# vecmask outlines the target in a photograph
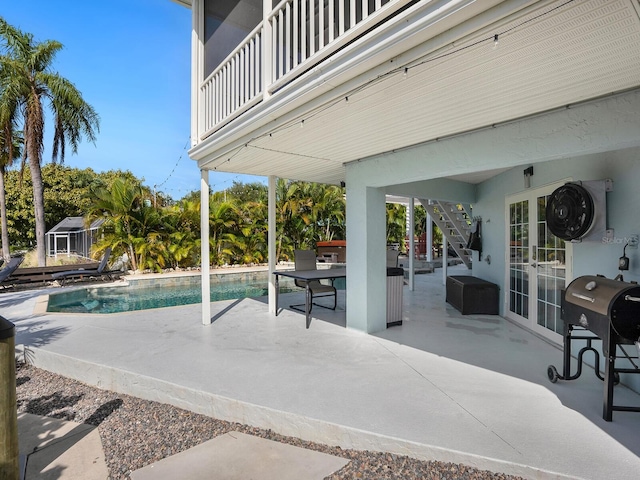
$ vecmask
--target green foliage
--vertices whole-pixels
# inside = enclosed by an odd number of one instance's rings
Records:
[[[201,239],[200,241],[200,205],[199,198],[197,201],[184,199],[176,205],[168,208],[165,217],[165,228],[169,232],[168,239],[169,262],[172,268],[194,266],[199,264]]]
[[[405,247],[406,221],[406,207],[400,204],[386,203],[386,209],[387,221],[386,234],[387,244],[391,244],[398,243],[402,252]]]
[[[414,234],[419,237],[426,231],[426,209],[421,205],[417,205],[414,209]]]
[[[131,172],[113,171],[97,173],[90,169],[78,169],[56,164],[47,164],[42,167],[44,189],[46,232],[67,216],[85,216],[89,209],[91,201],[89,192],[92,184],[101,183],[110,186],[115,178],[122,177],[136,179]],[[35,245],[35,222],[32,203],[33,193],[31,178],[15,170],[8,170],[5,175],[5,184],[7,204],[7,217],[9,240],[14,249],[30,249]]]
[[[114,171],[97,173],[90,169],[78,169],[49,163],[42,168],[45,187],[45,206],[47,230],[68,216],[85,216],[88,223],[96,218],[104,219],[99,241],[92,255],[99,259],[107,247],[111,247],[114,258],[126,254],[132,269],[157,270],[168,268],[186,268],[200,265],[201,246],[200,233],[200,198],[195,192],[177,202],[165,201],[154,203],[154,193],[130,172]],[[257,183],[247,184],[236,183],[225,192],[215,192],[209,197],[210,261],[212,265],[262,263],[268,260],[267,224],[268,220],[267,186]],[[291,260],[295,248],[316,248],[317,241],[345,239],[345,201],[344,188],[279,179],[276,186],[277,248],[278,260]],[[8,229],[12,244],[17,248],[27,249],[35,246],[31,180],[25,176],[21,180],[19,171],[9,170],[6,175]],[[389,240],[403,243],[405,223],[405,207],[389,205]]]
[[[154,221],[147,217],[151,215],[151,207],[147,208],[144,204],[144,193],[141,185],[138,181],[127,178],[116,178],[110,186],[101,181],[92,184],[89,193],[91,204],[88,211],[88,217],[90,221],[101,217],[105,220],[102,227],[103,239],[100,243],[112,245],[114,254],[127,254],[134,270],[137,270],[140,260],[144,260],[148,253],[141,245],[149,232],[145,227]],[[136,251],[142,249],[141,253]]]

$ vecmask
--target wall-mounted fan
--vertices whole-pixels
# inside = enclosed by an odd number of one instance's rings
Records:
[[[593,201],[589,192],[580,185],[572,183],[567,183],[554,191],[547,201],[546,212],[546,219],[547,225],[550,231],[559,238],[568,241],[579,239],[588,232],[592,225],[594,217],[594,208]]]
[[[546,209],[546,222],[549,229],[554,235],[563,240],[568,241],[594,240],[601,241],[605,237],[612,235],[612,231],[606,230],[606,192],[612,190],[612,180],[603,181],[577,182],[570,182],[556,189],[548,198]]]

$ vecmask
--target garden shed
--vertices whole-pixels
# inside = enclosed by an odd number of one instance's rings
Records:
[[[98,230],[104,221],[103,219],[94,220],[89,226],[86,226],[84,217],[66,217],[46,233],[47,253],[47,257],[55,257],[59,255],[65,255],[69,256],[74,255],[81,257],[89,258],[92,245],[97,241]]]

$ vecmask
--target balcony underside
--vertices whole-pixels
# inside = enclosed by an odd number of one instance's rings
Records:
[[[508,121],[640,86],[640,24],[637,1],[629,0],[584,0],[569,2],[563,0],[548,2],[505,1],[488,11],[479,12],[490,3],[476,2],[430,26],[406,36],[410,24],[389,26],[379,40],[387,42],[385,49],[377,49],[363,40],[320,64],[215,132],[190,151],[190,156],[198,161],[200,168],[220,171],[280,177],[335,184],[344,180],[346,163]],[[460,174],[454,165],[441,165],[441,176]],[[518,156],[517,144],[511,145],[506,138],[501,148],[509,148]],[[471,150],[458,153],[466,157],[474,154]],[[494,49],[494,37],[497,33],[498,45]]]

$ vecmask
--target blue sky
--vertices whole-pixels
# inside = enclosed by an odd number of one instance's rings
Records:
[[[65,165],[102,171],[114,169],[130,170],[150,187],[154,187],[178,199],[193,190],[199,190],[200,174],[195,162],[187,154],[190,130],[190,47],[191,11],[169,0],[28,0],[24,1],[2,1],[0,14],[7,22],[25,32],[33,34],[36,41],[57,40],[65,46],[54,61],[54,69],[74,83],[85,99],[100,115],[100,131],[95,145],[85,142],[80,145],[77,156],[67,151]],[[231,185],[234,180],[249,182],[262,178],[210,172],[210,182],[213,190],[221,190]],[[43,161],[50,162],[52,124],[47,123],[45,133],[45,149]]]

